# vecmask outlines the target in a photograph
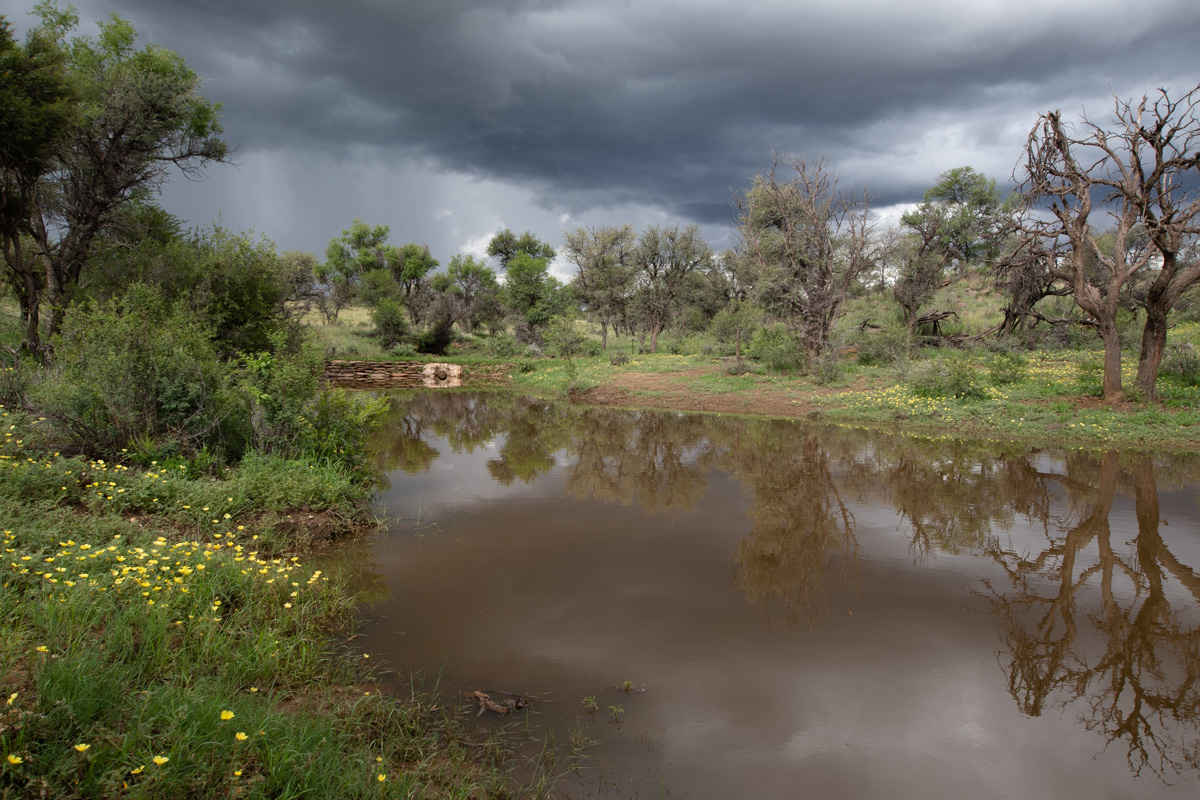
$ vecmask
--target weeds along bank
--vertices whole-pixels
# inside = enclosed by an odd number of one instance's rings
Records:
[[[380,696],[371,682],[370,655],[339,647],[354,619],[354,597],[346,583],[305,563],[313,536],[335,536],[370,522],[364,501],[375,485],[366,461],[366,441],[386,410],[386,402],[365,394],[319,391],[320,354],[278,337],[267,350],[230,357],[216,353],[209,330],[194,317],[141,289],[73,314],[47,367],[13,360],[0,371],[0,543],[0,797],[504,797],[510,783],[491,750],[492,761],[432,699]]]
[[[319,499],[338,509],[360,492],[327,468],[301,462],[280,465],[254,458],[220,478],[188,476],[188,468],[141,468],[75,458],[29,456],[20,441],[6,441],[0,488],[4,557],[0,595],[0,753],[0,791],[12,796],[93,797],[410,797],[486,796],[503,794],[504,776],[478,766],[477,749],[450,718],[428,699],[399,700],[373,691],[366,654],[339,652],[332,637],[354,623],[354,600],[344,585],[308,565],[272,523],[272,513]]]

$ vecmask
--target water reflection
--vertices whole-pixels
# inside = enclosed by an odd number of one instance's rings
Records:
[[[1167,493],[1173,519],[1195,520],[1196,503],[1179,490],[1200,486],[1200,459],[1029,450],[1013,444],[924,439],[782,421],[584,408],[507,394],[420,392],[395,395],[391,427],[378,445],[381,468],[415,474],[432,469],[442,452],[485,453],[486,472],[497,486],[526,487],[553,473],[567,499],[643,509],[656,515],[693,513],[708,501],[717,475],[741,488],[749,529],[729,549],[737,588],[753,606],[785,608],[785,617],[803,631],[829,624],[829,598],[861,590],[863,516],[887,508],[910,565],[941,559],[963,559],[966,582],[994,613],[1001,674],[1017,710],[1027,718],[1039,718],[1049,709],[1068,712],[1112,748],[1124,751],[1131,774],[1200,777],[1200,581],[1193,566],[1200,557],[1200,542],[1169,534],[1159,493]]]
[[[1200,706],[1200,633],[1195,620],[1195,604],[1200,602],[1200,579],[1170,551],[1161,534],[1159,498],[1152,459],[1142,456],[1123,470],[1119,454],[1112,451],[1095,460],[1081,456],[1068,460],[1069,471],[1057,481],[1070,491],[1074,515],[1047,525],[1045,541],[1035,548],[1017,550],[994,537],[986,552],[1004,568],[1009,585],[986,584],[993,608],[1001,622],[1009,690],[1023,712],[1037,717],[1048,707],[1064,708],[1080,700],[1086,707],[1077,714],[1086,727],[1125,749],[1130,770],[1137,776],[1146,768],[1159,775],[1200,769],[1200,743],[1196,729]],[[1112,521],[1114,500],[1121,482],[1132,482],[1137,528],[1132,542],[1123,530],[1115,542]],[[1183,592],[1168,594],[1171,578]]]

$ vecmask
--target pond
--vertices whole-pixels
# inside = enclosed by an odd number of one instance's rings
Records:
[[[565,745],[590,743],[570,796],[718,798],[863,797],[1182,797],[1200,791],[1200,457],[1032,448],[1023,444],[895,435],[805,422],[591,408],[507,394],[427,391],[395,395],[392,421],[377,444],[388,487],[379,496],[381,511],[398,519],[374,544],[371,570],[384,591],[366,610],[362,646],[400,671],[441,667],[439,686],[477,725],[495,724],[493,711],[478,718],[462,692],[536,696],[533,708],[515,713]]]

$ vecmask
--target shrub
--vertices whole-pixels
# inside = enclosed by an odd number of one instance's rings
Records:
[[[1019,383],[1025,379],[1027,372],[1027,363],[1025,358],[1016,352],[1000,353],[992,358],[988,364],[989,375],[991,383],[995,386],[1001,386]]]
[[[375,329],[373,335],[386,350],[392,348],[401,342],[408,332],[408,324],[403,307],[395,300],[385,296],[378,303],[372,312],[371,316]]]
[[[543,337],[547,352],[552,355],[569,359],[584,354],[587,339],[584,334],[577,329],[572,319],[565,316],[560,316],[551,321],[544,332]]]
[[[1174,345],[1168,347],[1163,359],[1161,368],[1163,372],[1174,376],[1186,385],[1193,386],[1200,385],[1200,352],[1190,344]]]
[[[444,355],[454,338],[452,323],[449,317],[434,322],[429,328],[417,334],[415,345],[418,352],[433,355]]]
[[[525,347],[511,336],[506,334],[501,334],[491,338],[484,346],[485,351],[493,357],[502,358],[514,358],[524,353]]]
[[[774,371],[789,371],[799,369],[803,363],[802,350],[798,338],[781,323],[759,328],[747,349],[747,356],[761,363],[768,369]]]
[[[967,400],[980,400],[986,398],[986,391],[979,383],[978,374],[974,367],[967,359],[958,357],[923,362],[909,376],[909,386],[917,396],[933,398],[957,398]]]
[[[842,374],[841,358],[835,348],[818,356],[813,363],[813,377],[820,386],[835,382]]]
[[[1099,360],[1089,357],[1079,362],[1077,369],[1076,383],[1080,393],[1086,396],[1093,396],[1098,397],[1103,396],[1103,365]]]
[[[245,416],[244,396],[232,389],[229,368],[218,359],[209,328],[198,315],[179,305],[168,307],[156,289],[135,284],[121,298],[91,306],[84,306],[68,317],[62,334],[55,340],[55,363],[30,386],[30,402],[51,420],[63,446],[93,455],[112,457],[139,437],[144,441],[170,442],[187,451],[221,447],[226,421]]]
[[[858,363],[865,366],[888,366],[908,358],[911,331],[901,324],[897,324],[886,330],[861,332],[853,341],[858,348]]]

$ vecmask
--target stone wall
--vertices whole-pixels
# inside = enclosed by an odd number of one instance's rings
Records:
[[[347,388],[450,388],[464,386],[501,386],[508,384],[510,366],[505,364],[495,365],[467,365],[395,361],[383,362],[339,360],[327,360],[322,381],[329,385]]]

